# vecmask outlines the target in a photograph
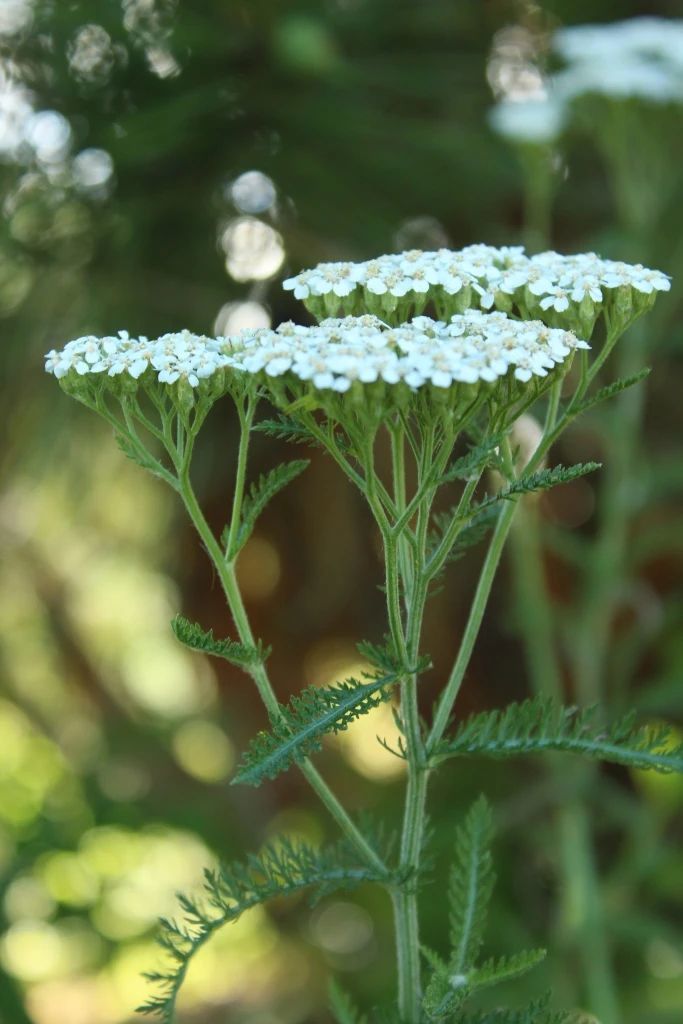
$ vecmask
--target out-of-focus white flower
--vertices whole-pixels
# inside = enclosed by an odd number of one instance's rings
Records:
[[[566,118],[565,106],[555,98],[540,98],[521,101],[506,100],[498,103],[489,113],[490,124],[499,135],[516,142],[536,144],[547,144],[560,137]]]

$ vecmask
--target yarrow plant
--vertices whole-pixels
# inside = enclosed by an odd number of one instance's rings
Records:
[[[673,748],[666,732],[636,727],[630,718],[606,729],[595,714],[538,698],[454,723],[453,713],[519,499],[598,469],[594,463],[546,468],[552,444],[579,414],[639,381],[643,374],[597,388],[595,379],[617,340],[670,284],[664,273],[602,259],[593,254],[527,256],[522,249],[476,245],[460,251],[405,252],[362,263],[323,264],[284,282],[319,321],[310,327],[291,323],[214,340],[182,332],[158,338],[82,338],[48,354],[46,365],[66,391],[108,420],[125,454],[169,484],[180,496],[222,583],[237,637],[221,640],[180,616],[172,624],[178,639],[192,649],[226,659],[253,677],[270,720],[243,754],[234,782],[255,786],[297,766],[341,828],[341,842],[323,850],[284,840],[245,860],[208,874],[203,895],[181,898],[182,921],[163,921],[161,939],[169,959],[144,1010],[173,1022],[178,994],[193,956],[218,928],[272,897],[308,889],[315,898],[369,881],[385,888],[393,903],[397,958],[396,1003],[376,1010],[373,1019],[411,1024],[440,1021],[556,1024],[568,1018],[543,998],[520,1010],[477,1011],[478,991],[532,969],[544,951],[516,952],[499,960],[481,959],[485,920],[493,883],[490,809],[481,797],[452,836],[454,855],[449,887],[450,949],[435,952],[424,945],[418,911],[428,878],[426,807],[430,777],[443,764],[458,757],[510,758],[558,750],[660,772],[683,771],[683,750]],[[289,461],[247,486],[249,441],[254,429],[279,438],[322,447],[364,499],[382,537],[388,637],[362,641],[358,648],[373,670],[330,687],[305,689],[286,704],[278,701],[266,670],[270,650],[253,635],[237,582],[236,563],[266,503],[306,468],[306,460]],[[401,835],[393,846],[363,832],[311,763],[326,738],[396,695],[400,738],[394,753],[407,763],[406,801]],[[428,599],[452,561],[488,534],[489,541],[465,628],[430,721],[419,703],[420,678],[431,666],[421,640]],[[234,403],[241,428],[230,517],[220,537],[210,529],[190,480],[193,448],[210,408],[225,397]],[[520,456],[514,438],[515,424],[529,408],[542,412],[544,426],[532,451]],[[330,1002],[338,1024],[363,1020],[337,987]],[[375,456],[383,443],[391,450],[391,475],[380,474]],[[452,493],[452,511],[435,515],[435,500]],[[270,404],[277,412],[255,420],[258,405]]]

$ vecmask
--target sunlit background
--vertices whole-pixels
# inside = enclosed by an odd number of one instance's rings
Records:
[[[548,102],[551,33],[562,24],[654,14],[683,18],[681,4],[602,0],[537,3],[511,0],[294,0],[205,0],[185,5],[175,0],[0,0],[0,298],[3,411],[0,618],[0,1021],[4,1024],[125,1024],[148,991],[140,972],[158,966],[154,920],[175,913],[175,892],[199,886],[203,868],[283,833],[317,842],[335,836],[333,827],[294,771],[256,792],[227,787],[237,756],[265,718],[246,678],[179,647],[168,624],[178,610],[225,636],[230,630],[216,581],[169,491],[124,459],[106,427],[64,397],[42,370],[43,352],[84,333],[195,331],[222,334],[303,315],[279,284],[283,277],[321,259],[364,258],[398,248],[528,243],[641,260],[674,274],[674,289],[651,322],[647,361],[653,364],[642,444],[652,455],[634,491],[629,553],[613,634],[615,711],[635,704],[646,719],[680,721],[683,708],[682,366],[683,342],[683,99],[627,125],[636,170],[619,178],[605,143],[607,113],[588,104],[565,131],[554,107],[540,126],[528,103]],[[326,684],[361,669],[355,641],[384,633],[376,537],[357,498],[321,454],[307,473],[279,497],[240,558],[240,580],[257,633],[273,645],[274,679],[283,698],[307,684]],[[254,910],[209,943],[192,968],[181,1000],[182,1022],[276,1024],[325,1021],[326,979],[333,970],[366,1006],[392,992],[393,960],[389,907],[381,893],[368,889],[309,908],[302,899]],[[683,1018],[681,780],[615,771],[601,772],[598,853],[617,975],[624,990],[625,1024],[675,1024]],[[438,872],[445,867],[453,824],[481,788],[497,809],[499,884],[488,940],[492,953],[551,943],[548,964],[517,986],[518,998],[552,985],[568,1005],[581,1005],[576,958],[553,924],[559,898],[548,776],[533,762],[502,768],[469,761],[445,772],[433,789]],[[396,736],[391,710],[385,704],[325,748],[319,764],[353,813],[399,821],[402,765],[374,740]],[[462,711],[498,706],[529,691],[505,570],[470,670]],[[544,499],[548,567],[557,606],[573,602],[574,557],[595,527],[596,485],[590,477]],[[429,702],[456,642],[482,553],[460,562],[434,607],[425,642],[438,670],[424,684]],[[236,429],[228,406],[214,410],[197,458],[197,486],[216,527],[227,508]],[[565,461],[605,454],[598,420],[567,439]],[[427,940],[437,946],[445,938],[442,900],[425,894]],[[263,438],[255,443],[253,474],[274,465],[287,449]],[[516,105],[504,115],[489,113],[499,101]]]

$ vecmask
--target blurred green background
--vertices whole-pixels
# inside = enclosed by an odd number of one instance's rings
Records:
[[[0,1021],[4,1024],[125,1024],[147,991],[139,972],[155,967],[154,919],[174,912],[174,892],[194,888],[216,856],[232,859],[281,831],[319,841],[335,832],[296,772],[254,792],[227,787],[237,754],[265,719],[254,692],[238,673],[181,649],[168,626],[178,609],[224,636],[229,630],[218,584],[170,492],[124,459],[105,426],[64,396],[42,370],[43,352],[83,333],[225,332],[303,315],[297,303],[280,289],[281,277],[322,259],[364,258],[397,248],[519,243],[525,224],[521,164],[486,121],[493,100],[538,74],[548,33],[560,24],[652,14],[683,17],[681,3],[352,0],[194,0],[0,0],[0,283],[5,441],[0,450],[0,619]],[[647,326],[652,373],[640,443],[648,455],[629,484],[628,555],[610,629],[610,652],[620,674],[613,707],[638,706],[645,719],[680,721],[683,708],[682,356],[683,184],[680,172],[643,224],[618,205],[594,123],[565,136],[556,157],[552,246],[638,259],[675,275],[674,286]],[[281,696],[352,671],[356,639],[381,637],[384,627],[377,544],[364,509],[324,456],[315,453],[310,470],[274,503],[241,558],[241,580],[256,632],[274,646],[273,675]],[[388,901],[370,889],[311,908],[292,901],[252,912],[213,941],[196,961],[181,1002],[183,1022],[247,1021],[265,1024],[325,1021],[325,984],[332,969],[366,1006],[392,993],[393,951]],[[674,1024],[683,1018],[681,780],[608,769],[590,795],[609,932],[627,1024]],[[499,825],[497,894],[488,939],[492,953],[550,943],[552,954],[516,997],[553,987],[568,1005],[582,1005],[582,986],[569,923],[557,929],[556,908],[562,901],[552,811],[563,795],[536,761],[501,767],[471,761],[443,771],[431,794],[438,882],[425,889],[426,939],[438,947],[446,927],[440,892],[453,825],[481,788],[493,799]],[[320,754],[320,765],[348,807],[396,825],[401,807],[401,766],[373,738],[395,731],[384,705]],[[471,666],[460,711],[499,706],[529,692],[506,565]],[[552,493],[542,504],[552,598],[560,610],[574,600],[574,552],[595,530],[596,482],[590,479]],[[424,682],[427,707],[457,642],[481,557],[477,551],[457,566],[432,610],[425,643],[438,669]],[[196,459],[197,485],[213,524],[220,526],[229,495],[236,428],[226,402],[213,412]],[[681,168],[683,106],[670,111],[670,132],[631,140],[647,172],[648,158]],[[600,418],[572,433],[559,454],[567,461],[606,453]],[[253,476],[288,454],[286,447],[262,437],[254,445]]]

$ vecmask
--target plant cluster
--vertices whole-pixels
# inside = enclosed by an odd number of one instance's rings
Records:
[[[454,723],[453,716],[502,552],[522,498],[597,470],[596,463],[546,468],[551,445],[582,412],[640,382],[643,372],[598,387],[597,378],[615,343],[670,285],[664,273],[591,255],[527,254],[520,248],[500,249],[481,245],[458,251],[408,252],[362,263],[323,264],[286,282],[319,321],[317,325],[250,331],[228,338],[204,339],[180,331],[151,342],[144,337],[82,338],[47,356],[47,366],[68,393],[107,419],[127,455],[178,492],[221,581],[238,639],[220,640],[179,616],[173,624],[177,638],[187,646],[231,661],[253,677],[270,720],[245,753],[234,782],[256,785],[297,765],[343,831],[344,843],[319,851],[282,842],[258,857],[208,875],[204,896],[182,900],[183,920],[161,927],[169,964],[145,1009],[173,1021],[178,992],[193,955],[215,930],[257,903],[307,887],[317,896],[369,881],[385,887],[393,904],[397,955],[396,1004],[373,1011],[373,1019],[411,1024],[451,1020],[455,1024],[553,1024],[568,1019],[544,998],[522,1009],[478,1010],[478,992],[530,970],[545,954],[531,950],[495,960],[480,958],[491,887],[491,813],[482,797],[453,836],[454,859],[450,882],[450,950],[431,951],[420,934],[420,906],[428,860],[427,800],[430,777],[445,760],[463,756],[514,757],[555,750],[662,772],[682,771],[683,755],[665,730],[637,729],[630,718],[606,729],[595,712],[564,707],[558,701],[530,701]],[[307,467],[303,459],[285,463],[247,487],[249,439],[253,430],[323,448],[362,496],[382,538],[388,639],[359,644],[369,672],[331,687],[306,689],[285,705],[278,700],[267,673],[268,650],[253,634],[237,582],[236,563],[264,506]],[[395,845],[366,834],[345,810],[310,760],[326,738],[398,693],[399,755],[408,765],[403,829]],[[431,667],[421,644],[425,611],[442,575],[461,552],[490,535],[461,642],[429,720],[419,702],[420,679]],[[191,469],[195,441],[212,405],[226,395],[233,401],[241,428],[230,517],[219,536],[210,528],[192,486]],[[522,455],[515,440],[515,423],[531,407],[542,416],[543,426],[533,450]],[[338,989],[331,1003],[339,1024],[362,1020]],[[391,474],[377,469],[380,445],[391,451]],[[261,401],[277,409],[276,417],[255,420]],[[452,495],[452,509],[436,514],[437,501]]]

